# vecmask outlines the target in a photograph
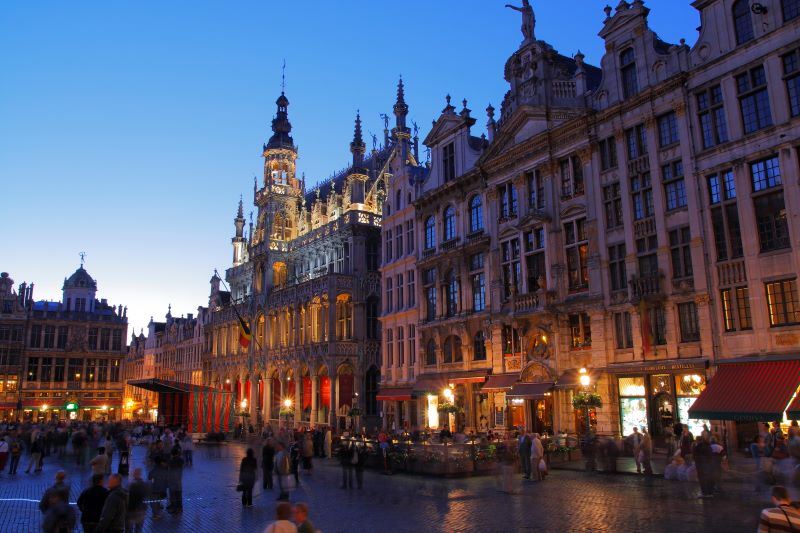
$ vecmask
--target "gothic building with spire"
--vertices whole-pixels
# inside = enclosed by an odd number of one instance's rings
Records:
[[[209,348],[203,362],[205,384],[237,392],[237,404],[256,422],[278,421],[282,408],[297,425],[329,424],[340,428],[356,423],[377,425],[380,413],[376,399],[380,377],[380,227],[387,180],[394,174],[408,174],[407,166],[417,167],[406,124],[407,107],[400,87],[395,107],[396,127],[382,146],[368,153],[363,139],[360,114],[355,119],[351,166],[309,189],[297,169],[298,153],[288,115],[289,100],[283,92],[276,101],[277,109],[272,125],[272,135],[263,147],[263,176],[254,185],[255,222],[246,236],[242,201],[234,218],[233,261],[222,278],[213,274],[209,301],[210,317],[205,334]],[[240,316],[253,334],[249,342],[241,341]]]

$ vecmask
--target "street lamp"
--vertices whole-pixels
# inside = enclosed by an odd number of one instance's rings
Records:
[[[243,398],[240,403],[240,415],[242,420],[241,427],[241,438],[244,439],[246,435],[245,428],[245,417],[248,415],[247,410],[247,399]]]
[[[591,431],[590,408],[588,402],[584,404],[585,427],[584,438],[584,449],[589,453],[586,453],[586,459],[587,469],[594,471],[595,462],[594,457],[594,450],[591,449],[591,444],[592,436]],[[579,381],[586,394],[588,394],[591,380],[586,368],[579,368]]]
[[[289,423],[291,412],[292,414],[292,405],[293,403],[291,398],[285,398],[283,401],[283,407],[284,407],[283,411],[286,415],[286,419],[287,427],[289,427]]]

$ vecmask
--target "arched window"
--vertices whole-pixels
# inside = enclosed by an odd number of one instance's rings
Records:
[[[636,71],[635,54],[633,48],[627,48],[620,53],[620,65],[623,88],[623,98],[629,98],[635,95],[639,92],[637,75]]]
[[[337,334],[337,338],[340,340],[350,340],[352,337],[352,302],[350,296],[346,294],[342,294],[337,297],[336,304]]]
[[[475,335],[473,341],[473,359],[477,361],[481,361],[486,360],[486,356],[485,339],[483,331],[478,331]]]
[[[436,365],[436,347],[434,339],[430,339],[426,345],[425,360],[425,364],[429,366]]]
[[[446,276],[447,283],[445,287],[446,295],[446,312],[447,316],[453,316],[458,313],[459,287],[458,279],[455,273],[455,270],[450,270]]]
[[[482,206],[482,201],[480,195],[475,195],[470,201],[469,205],[470,213],[470,232],[476,232],[484,229]]]
[[[264,315],[259,315],[257,322],[256,335],[257,344],[256,349],[260,349],[264,347],[265,319]]]
[[[461,339],[457,336],[451,335],[445,340],[443,354],[443,363],[455,363],[463,361],[461,346]]]
[[[365,415],[378,415],[378,403],[377,398],[378,390],[378,386],[380,379],[380,375],[379,371],[375,366],[371,366],[367,372],[365,378]]]
[[[435,219],[433,216],[429,216],[425,222],[425,249],[431,249],[435,248],[436,238]]]
[[[749,0],[737,0],[733,5],[733,19],[737,46],[746,43],[754,38],[754,33]]]
[[[445,209],[444,216],[444,241],[448,241],[455,238],[455,210],[453,206],[450,206]]]
[[[404,366],[405,362],[404,330],[402,326],[397,328],[396,341],[397,339],[397,358],[398,366],[400,367]]]
[[[393,349],[393,329],[389,328],[386,333],[386,358],[387,366],[390,367],[394,366]]]

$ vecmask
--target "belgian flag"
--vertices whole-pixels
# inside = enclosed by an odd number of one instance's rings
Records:
[[[241,316],[239,316],[239,343],[242,348],[246,349],[248,348],[252,338],[252,334],[250,328]]]

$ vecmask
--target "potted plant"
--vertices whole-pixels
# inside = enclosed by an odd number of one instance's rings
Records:
[[[458,414],[463,413],[463,408],[452,403],[448,402],[444,402],[437,405],[437,411],[441,413],[452,414]]]
[[[573,406],[576,410],[587,408],[598,408],[602,407],[602,400],[599,394],[592,392],[579,392],[574,395],[572,400]]]

